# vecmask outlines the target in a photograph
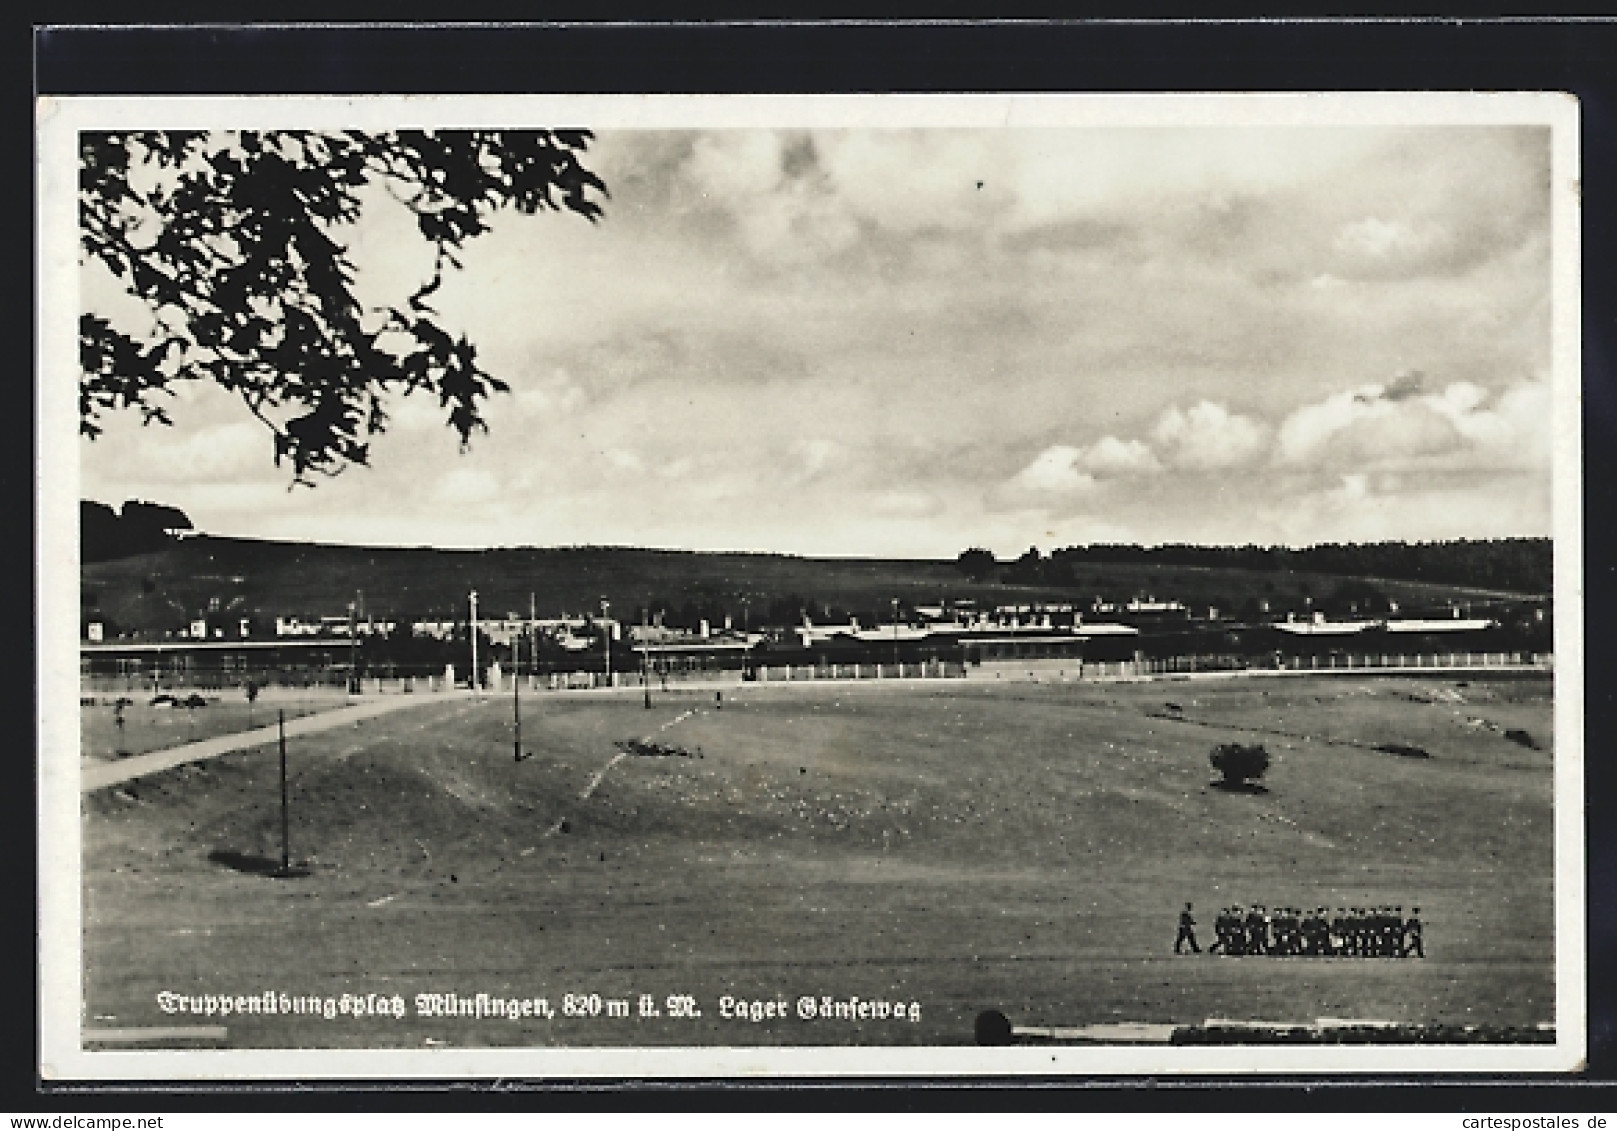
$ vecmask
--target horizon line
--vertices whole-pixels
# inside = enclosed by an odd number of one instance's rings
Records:
[[[233,534],[194,530],[174,538],[178,542],[204,538],[267,543],[279,545],[386,551],[428,551],[450,553],[615,551],[691,555],[780,557],[810,560],[861,561],[954,562],[957,557],[865,554],[818,554],[769,549],[721,548],[698,548],[619,543],[440,545],[428,543],[365,543]],[[1168,541],[1152,542],[1102,541],[1070,544],[1039,551],[1045,556],[1063,550],[1114,547],[1153,551],[1169,549],[1244,550],[1303,552],[1323,548],[1358,548],[1384,546],[1430,546],[1525,542],[1554,542],[1554,535],[1509,535],[1505,536],[1416,539],[1383,539],[1371,541],[1327,541],[1302,544]],[[1003,557],[993,551],[996,562],[1012,563],[1020,556]],[[956,556],[971,549],[988,549],[981,546],[968,546],[956,552]]]

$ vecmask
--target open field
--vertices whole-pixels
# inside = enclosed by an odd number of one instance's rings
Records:
[[[230,1046],[372,1047],[558,1045],[969,1044],[978,1012],[998,1008],[1019,1025],[1351,1018],[1525,1027],[1553,1020],[1550,679],[1436,677],[1319,677],[1100,685],[813,685],[746,689],[661,695],[648,712],[637,697],[586,695],[524,699],[525,761],[513,761],[508,699],[455,699],[301,738],[292,749],[292,852],[312,874],[276,880],[260,870],[280,853],[275,750],[245,750],[84,797],[87,1026],[226,1024]],[[1175,914],[1194,900],[1205,946],[1222,903],[1421,906],[1427,960],[1174,957]],[[478,994],[548,998],[554,1019],[256,1016],[199,1019],[163,1014],[155,1004],[161,990],[187,994]],[[729,1020],[719,1015],[721,995],[753,1000],[808,995],[921,1003],[919,1021]],[[1264,795],[1209,789],[1208,749],[1220,741],[1263,742],[1274,757]],[[629,1000],[653,994],[661,1017],[562,1017],[564,993]],[[691,756],[627,755],[615,743],[646,736]],[[667,995],[692,995],[701,1017],[670,1017]],[[1422,748],[1429,759],[1377,751],[1387,742]],[[1539,749],[1506,739],[1507,729],[1527,730]]]
[[[203,693],[207,705],[195,708],[152,705],[150,691],[132,693],[133,704],[123,708],[124,725],[120,730],[113,701],[117,696],[105,695],[80,709],[81,753],[92,758],[106,760],[171,748],[178,745],[275,724],[278,710],[289,720],[349,705],[343,694],[277,695],[250,705],[240,691],[235,689],[222,693]],[[191,692],[178,692],[182,700]]]

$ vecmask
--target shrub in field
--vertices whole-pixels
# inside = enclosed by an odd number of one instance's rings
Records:
[[[1225,743],[1215,747],[1209,757],[1214,769],[1220,773],[1221,778],[1216,784],[1223,788],[1253,790],[1262,789],[1255,782],[1266,773],[1270,763],[1270,756],[1262,745],[1245,745],[1237,743]]]

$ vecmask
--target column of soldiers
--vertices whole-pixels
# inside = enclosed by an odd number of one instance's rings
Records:
[[[1424,957],[1423,927],[1418,906],[1405,918],[1401,907],[1339,908],[1332,914],[1322,907],[1305,912],[1288,906],[1270,910],[1260,905],[1247,908],[1236,906],[1223,908],[1213,924],[1216,940],[1207,950],[1230,955],[1386,957],[1393,958]]]

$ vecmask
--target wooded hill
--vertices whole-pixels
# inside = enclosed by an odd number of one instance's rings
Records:
[[[271,630],[276,615],[343,615],[358,594],[363,613],[380,619],[465,618],[469,590],[477,589],[482,616],[527,615],[531,593],[540,615],[598,613],[604,597],[613,616],[638,622],[643,608],[666,611],[666,624],[693,627],[701,618],[719,626],[728,615],[736,626],[793,623],[804,612],[817,619],[850,612],[868,623],[889,617],[895,597],[904,607],[970,599],[984,605],[1127,600],[1142,595],[1178,600],[1202,612],[1211,604],[1227,615],[1260,615],[1364,601],[1368,594],[1395,600],[1406,609],[1509,595],[1486,586],[1269,568],[1183,563],[1147,555],[1146,560],[1071,562],[1070,577],[1025,576],[1010,563],[975,581],[954,561],[798,557],[757,553],[710,553],[610,547],[489,549],[375,548],[198,536],[171,542],[162,549],[83,566],[81,603],[84,620],[103,620],[109,634],[169,632],[206,613],[256,619],[255,631]]]

